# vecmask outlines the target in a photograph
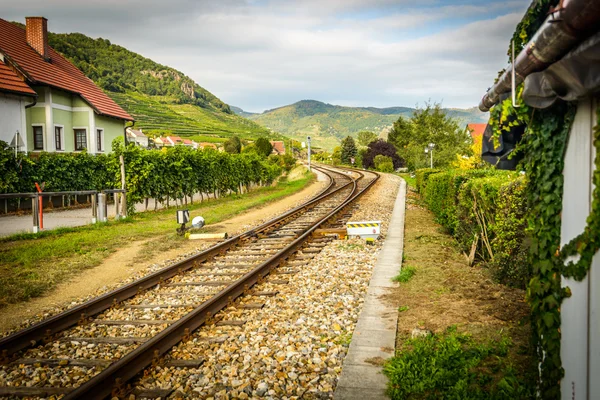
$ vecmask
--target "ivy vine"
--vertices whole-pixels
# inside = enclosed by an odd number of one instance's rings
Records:
[[[527,297],[531,310],[533,344],[540,366],[539,394],[542,399],[560,399],[560,381],[565,373],[561,365],[560,348],[561,341],[560,324],[560,304],[569,292],[561,287],[561,272],[563,268],[563,259],[560,254],[561,213],[562,209],[564,153],[569,133],[577,106],[571,103],[559,102],[547,109],[536,110],[529,122],[523,147],[525,151],[524,165],[527,174],[528,226],[532,241],[529,257],[533,276],[527,288]]]

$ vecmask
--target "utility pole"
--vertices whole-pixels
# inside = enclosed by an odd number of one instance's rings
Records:
[[[310,172],[311,170],[311,139],[309,135],[307,138],[308,157],[308,168]]]

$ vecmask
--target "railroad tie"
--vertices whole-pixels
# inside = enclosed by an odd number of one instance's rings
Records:
[[[111,364],[113,361],[106,360],[102,360],[72,359],[47,359],[27,358],[23,358],[12,362],[8,365],[14,366],[23,365],[33,365],[62,366],[70,366],[93,367],[105,367]]]
[[[163,285],[163,286],[167,287],[186,286],[227,286],[234,282],[235,281],[215,281],[211,282],[183,282],[171,283]]]
[[[151,399],[162,398],[166,398],[175,390],[171,388],[167,389],[145,389],[139,388],[141,389],[134,389],[133,393],[136,399],[141,398],[139,399],[147,398]]]
[[[55,395],[60,395],[67,394],[75,389],[71,387],[27,387],[21,386],[17,387],[11,386],[9,387],[0,387],[0,396],[6,396],[29,397],[49,397]]]
[[[169,325],[177,321],[174,320],[94,320],[93,323],[97,325],[161,325],[165,324]]]
[[[275,296],[280,292],[276,291],[258,291],[251,294],[253,296],[266,296],[270,297]]]
[[[126,305],[122,306],[122,308],[129,309],[143,309],[166,308],[195,308],[199,305],[197,304],[139,304],[135,305]]]
[[[106,343],[111,344],[128,344],[141,343],[145,342],[149,340],[149,338],[141,337],[62,337],[57,340],[64,342],[84,342],[89,344],[93,343],[98,344]]]
[[[266,302],[255,302],[253,303],[247,303],[236,306],[236,308],[243,309],[261,309],[264,307],[265,303]]]
[[[190,368],[197,368],[201,366],[204,362],[206,360],[202,359],[192,359],[188,360],[180,359],[170,359],[166,361],[165,366],[167,367]]]
[[[214,325],[219,326],[242,326],[248,321],[242,320],[221,320]]]

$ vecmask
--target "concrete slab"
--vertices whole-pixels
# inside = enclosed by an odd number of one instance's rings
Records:
[[[336,398],[342,398],[346,400],[380,400],[378,399],[386,398],[384,390],[376,389],[345,388],[341,388],[335,391]]]
[[[390,288],[398,286],[391,279],[399,273],[401,265],[403,248],[406,183],[403,179],[400,185],[385,242],[379,254],[357,324],[354,331],[348,353],[344,359],[342,372],[333,399],[340,400],[373,400],[386,399],[387,378],[383,375],[381,366],[366,362],[367,359],[380,358],[386,359],[392,356],[395,344],[398,310],[383,303],[380,299]]]

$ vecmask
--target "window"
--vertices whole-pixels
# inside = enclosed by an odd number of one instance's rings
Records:
[[[104,139],[104,130],[102,129],[97,129],[97,151],[99,152],[103,152],[104,150],[104,145],[103,147]]]
[[[74,129],[75,141],[75,151],[79,151],[83,150],[87,148],[87,134],[86,129]]]
[[[43,133],[43,127],[41,126],[33,126],[34,149],[35,150],[43,150],[44,148]]]
[[[55,149],[58,150],[64,150],[62,147],[62,140],[63,132],[63,128],[58,126],[55,126]]]

